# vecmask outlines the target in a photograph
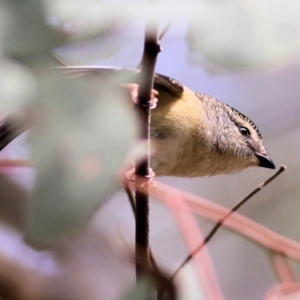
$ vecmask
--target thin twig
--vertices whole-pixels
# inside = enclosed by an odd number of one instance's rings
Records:
[[[186,199],[179,194],[176,195],[165,192],[162,198],[165,203],[172,214],[175,222],[182,233],[187,248],[191,253],[203,239],[203,236],[201,230],[198,225],[196,218],[193,213],[193,211],[186,201]],[[208,249],[203,249],[199,255],[195,256],[193,260],[193,266],[199,281],[202,286],[202,291],[205,299],[224,300],[225,298],[222,292],[213,266]],[[175,201],[176,206],[172,205]]]
[[[52,54],[53,58],[62,66],[68,67],[67,66],[69,65],[67,63],[63,61],[60,57],[55,54]]]
[[[284,171],[286,170],[286,166],[281,166],[277,172],[264,182],[261,184],[240,201],[235,205],[234,205],[232,209],[219,220],[204,240],[194,251],[190,253],[187,257],[180,265],[174,273],[171,278],[174,279],[174,278],[183,267],[191,260],[193,256],[199,252],[211,239],[222,225],[226,219],[230,217],[230,215],[238,209],[248,200],[261,190],[268,184],[272,181]]]
[[[130,188],[126,185],[124,185],[124,188],[130,203],[132,211],[133,211],[134,217],[136,212],[135,202],[135,198]]]
[[[159,35],[159,40],[161,41],[164,36],[169,29],[173,22],[174,21],[169,21],[163,29]]]
[[[161,41],[163,37],[164,37],[166,33],[169,29],[173,22],[174,21],[169,21],[166,25],[162,30],[159,35],[158,40]],[[142,65],[142,59],[141,61],[138,65],[137,69],[140,69]]]
[[[279,253],[282,253],[290,258],[300,262],[300,243],[273,231],[254,221],[236,212],[222,224],[227,228],[248,239],[264,249],[269,249]],[[178,210],[186,211],[175,201],[173,199],[171,202],[167,201],[168,198],[175,199],[179,197],[183,198],[193,212],[194,213],[213,222],[217,222],[230,210],[222,206],[209,200],[203,198],[167,185],[160,182],[156,182],[155,188],[150,189],[150,196],[164,203],[169,204]],[[146,191],[145,187],[139,187],[141,191]]]

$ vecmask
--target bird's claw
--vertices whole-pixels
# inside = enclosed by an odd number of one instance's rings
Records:
[[[137,84],[124,84],[123,86],[129,91],[131,100],[136,104],[138,104],[138,93],[139,85]],[[149,104],[150,104],[150,109],[152,109],[156,108],[158,101],[158,97],[157,99],[158,93],[159,92],[153,89],[152,88],[151,92]]]
[[[147,185],[151,187],[155,187],[155,180],[154,182],[155,175],[154,170],[153,172],[152,168],[149,168],[149,173],[143,178],[137,182],[136,177],[136,170],[133,166],[129,171],[126,172],[126,177],[129,182],[136,184],[140,184],[141,187],[145,187]]]

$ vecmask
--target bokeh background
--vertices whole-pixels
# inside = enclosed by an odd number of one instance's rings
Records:
[[[184,21],[174,21],[161,42],[163,50],[159,55],[156,71],[174,78],[194,90],[211,95],[237,109],[253,120],[261,132],[268,152],[278,167],[284,163],[288,170],[244,205],[238,212],[276,232],[300,242],[299,225],[300,165],[299,161],[300,145],[300,123],[299,119],[300,105],[300,60],[296,57],[267,68],[247,71],[229,72],[213,67],[204,60],[202,65],[195,65],[188,55],[189,51],[185,38],[188,24]],[[277,281],[266,251],[243,237],[222,228],[215,236],[208,246],[221,287],[227,300],[245,300],[262,299],[267,292]],[[125,25],[121,24],[101,38],[57,48],[54,53],[69,65],[89,65],[134,68],[138,66],[141,58],[144,33],[142,23],[138,21],[132,21]],[[184,179],[180,178],[157,178],[157,180],[206,198],[229,208],[273,173],[271,170],[255,168],[236,174],[207,178]],[[186,256],[187,252],[178,229],[167,209],[153,199],[151,205],[151,229],[150,233],[152,250],[169,270],[174,270]],[[106,201],[93,220],[93,226],[100,227],[111,240],[126,240],[131,245],[134,241],[134,221],[130,206],[125,194],[120,190]],[[103,299],[113,299],[126,284],[134,281],[134,271],[133,267],[114,265],[116,269],[103,278]],[[0,155],[2,157],[31,157],[31,152],[26,140],[27,132],[9,145]],[[30,191],[33,185],[35,172],[24,168],[16,168],[4,171],[16,182]],[[193,270],[189,265],[187,275],[190,279],[189,284],[192,291],[186,299],[201,299],[201,290],[192,279]],[[213,224],[205,219],[198,218],[199,224],[204,233],[208,233]],[[291,261],[295,273],[300,275],[300,266]]]
[[[194,90],[211,95],[239,110],[253,120],[262,133],[267,150],[278,167],[284,163],[288,170],[242,207],[239,212],[259,223],[281,234],[299,241],[299,186],[300,166],[299,162],[300,144],[299,113],[300,109],[299,94],[300,90],[299,81],[300,63],[298,59],[267,69],[235,73],[215,71],[215,69],[193,65],[188,58],[188,50],[185,40],[186,23],[175,21],[161,42],[163,50],[159,56],[156,70],[160,73],[173,77]],[[208,245],[223,291],[228,299],[262,299],[268,289],[277,281],[267,254],[264,250],[240,236],[222,228]],[[156,179],[195,194],[230,208],[240,199],[272,174],[271,170],[255,168],[236,174],[206,178],[187,179],[177,178],[162,178]],[[186,253],[180,234],[171,217],[166,217],[167,211],[154,202],[151,211],[151,244],[154,251],[176,264],[181,262]],[[140,56],[135,53],[142,53],[142,39],[143,31],[138,32],[137,26],[133,26],[122,32],[126,41],[127,49],[106,60],[94,60],[84,59],[88,54],[88,50],[83,47],[58,51],[61,56],[74,62],[79,61],[84,64],[121,66],[131,68],[138,65]],[[128,204],[124,195],[117,195],[111,199],[99,214],[99,221],[104,226],[109,224],[109,231],[114,232],[118,228],[122,228],[133,242],[134,225]],[[199,219],[202,231],[207,233],[213,224]],[[300,269],[297,263],[293,268],[299,275]],[[93,46],[101,48],[101,43]],[[126,213],[122,206],[127,207]]]

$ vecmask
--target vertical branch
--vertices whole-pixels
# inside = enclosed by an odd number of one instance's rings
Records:
[[[143,182],[136,182],[136,184],[147,184],[149,190],[150,176],[150,133],[151,117],[150,104],[151,92],[153,85],[153,80],[155,67],[157,56],[160,51],[160,47],[158,39],[158,26],[151,26],[148,24],[145,30],[145,39],[140,78],[138,95],[139,101],[138,107],[139,107],[143,127],[142,132],[143,138],[147,139],[148,143],[148,152],[146,161],[136,167],[136,174],[143,178]],[[137,278],[141,273],[143,269],[150,269],[149,240],[149,201],[147,193],[143,193],[136,189],[136,268]],[[140,263],[144,264],[141,269]]]

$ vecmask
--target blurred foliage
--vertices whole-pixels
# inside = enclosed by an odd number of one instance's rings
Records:
[[[151,23],[178,20],[185,20],[190,24],[187,36],[187,40],[190,50],[190,58],[194,64],[206,65],[208,62],[222,69],[236,71],[266,67],[283,62],[300,53],[300,43],[298,38],[300,31],[300,22],[298,17],[300,10],[300,3],[295,0],[240,1],[236,0],[215,1],[203,0],[175,1],[170,0],[150,1],[135,0],[119,1],[85,1],[81,0],[73,1],[51,1],[46,1],[49,13],[48,17],[49,23],[59,30],[64,32],[64,37],[71,41],[76,41],[98,36],[108,39],[108,34],[117,34],[121,27],[133,21],[146,20]]]
[[[8,268],[12,262],[14,269],[6,274],[20,277],[0,277],[6,281],[25,285],[9,291],[27,291],[39,285],[39,293],[29,295],[26,299],[98,299],[104,289],[113,291],[109,296],[113,299],[120,298],[118,292],[126,289],[135,280],[121,270],[125,261],[131,267],[131,247],[125,254],[112,242],[98,232],[86,232],[87,225],[99,206],[118,188],[117,173],[127,159],[133,155],[130,149],[135,148],[139,129],[126,94],[105,76],[92,81],[90,77],[69,80],[53,71],[56,64],[51,55],[57,48],[80,42],[98,38],[103,41],[108,41],[111,35],[117,35],[123,25],[131,22],[182,20],[189,22],[187,41],[191,51],[190,58],[196,63],[208,62],[227,70],[245,70],[277,64],[299,54],[300,44],[298,37],[300,30],[299,12],[300,5],[296,0],[250,1],[227,0],[223,1],[194,0],[184,1],[82,1],[0,0],[0,118],[15,112],[29,111],[32,128],[29,139],[37,169],[34,191],[28,193],[11,182],[4,176],[0,178],[0,211],[1,224],[0,233],[3,243],[10,251],[4,251],[0,246],[0,263]],[[125,299],[148,299],[152,283],[145,279]],[[24,231],[26,226],[26,238],[36,246],[51,249],[47,252],[36,251],[26,245],[20,233]],[[113,47],[106,49],[106,56],[116,52],[123,44],[115,42]],[[122,272],[125,283],[114,280]],[[66,234],[80,228],[76,237]],[[33,270],[31,277],[26,274],[27,269]],[[3,234],[11,231],[15,234]],[[19,294],[15,299],[22,299]],[[186,293],[182,298],[187,299]]]
[[[1,9],[5,11],[5,16],[2,21],[5,25],[6,30],[2,44],[3,49],[9,56],[21,59],[27,58],[28,59],[32,58],[37,59],[37,55],[49,55],[51,50],[60,43],[60,37],[48,26],[46,24],[44,13],[43,2],[38,0],[17,1],[7,1],[1,0]]]
[[[300,31],[300,21],[299,19],[300,5],[299,1],[291,0],[286,1],[282,0],[274,0],[260,1],[258,0],[250,1],[226,0],[224,1],[200,1],[199,6],[198,15],[192,17],[187,38],[191,53],[191,58],[194,63],[203,63],[203,57],[213,64],[225,69],[235,71],[259,68],[273,66],[280,63],[285,62],[300,53],[300,42],[298,38]]]
[[[1,109],[0,113],[0,117],[5,117],[17,111],[21,107],[28,104],[35,98],[36,94],[36,80],[33,74],[30,69],[25,66],[8,59],[4,60],[0,60],[0,105]]]
[[[33,156],[37,164],[36,183],[31,197],[27,219],[29,240],[41,245],[79,223],[91,216],[96,207],[117,187],[117,172],[123,164],[129,150],[136,138],[138,132],[133,112],[126,93],[103,78],[94,84],[90,81],[81,79],[69,81],[56,74],[53,69],[54,65],[50,60],[51,52],[58,45],[59,34],[46,25],[41,1],[2,2],[1,4],[11,18],[3,17],[8,26],[2,44],[5,55],[1,61],[1,114],[5,116],[16,111],[26,111],[30,113],[30,121],[32,125],[30,140]]]
[[[133,143],[137,133],[134,115],[120,91],[114,86],[109,87],[109,82],[98,82],[97,91],[92,92],[94,87],[79,79],[74,82],[66,82],[61,79],[46,82],[41,84],[40,98],[33,107],[36,117],[33,122],[30,139],[34,158],[38,165],[38,172],[29,213],[29,232],[31,237],[39,242],[46,241],[50,238],[56,237],[66,229],[91,215],[95,209],[117,186],[116,173],[122,165],[128,152],[129,146]]]
[[[139,299],[147,300],[156,299],[152,297],[151,298],[151,293],[153,293],[153,284],[150,279],[145,278],[141,280],[140,280],[135,288],[124,298],[121,299],[124,300],[141,300]]]

